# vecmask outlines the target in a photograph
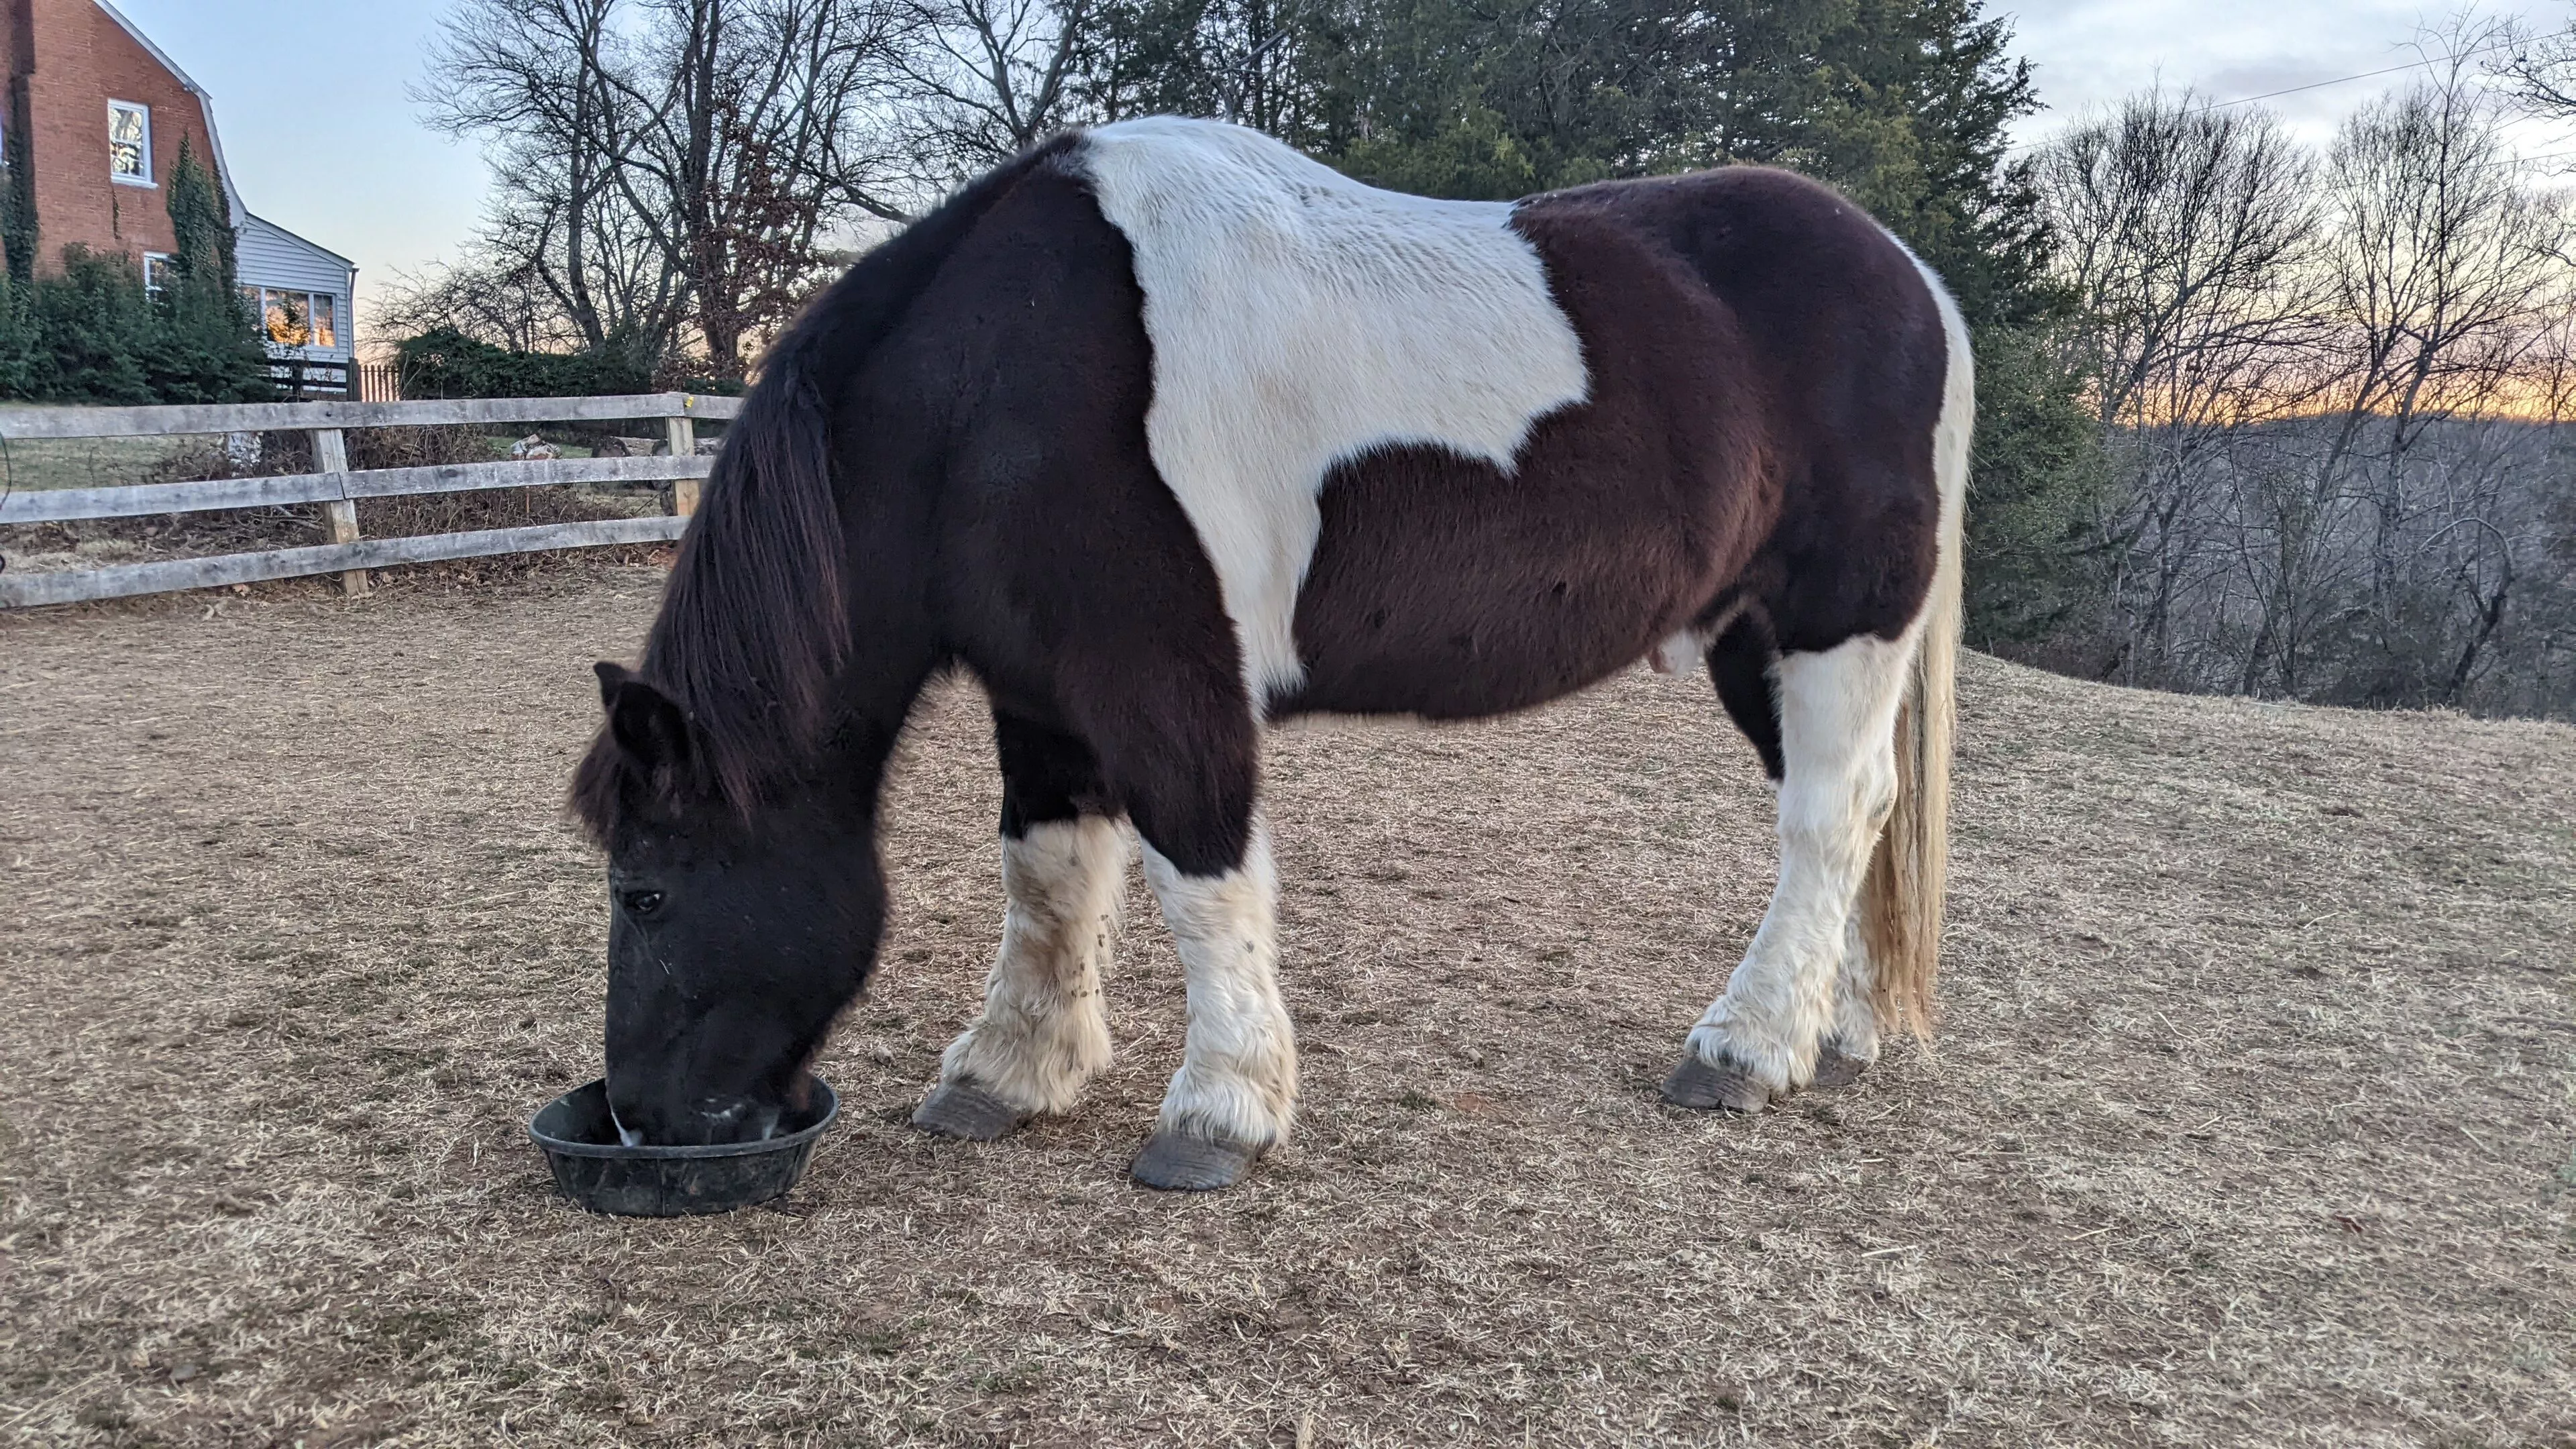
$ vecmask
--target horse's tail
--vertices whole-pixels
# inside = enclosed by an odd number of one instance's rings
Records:
[[[1922,617],[1914,666],[1896,729],[1897,792],[1894,805],[1878,843],[1858,905],[1874,969],[1874,1000],[1883,1025],[1926,1039],[1931,1035],[1946,886],[1950,784],[1954,745],[1956,668],[1961,629],[1963,516],[1975,406],[1974,361],[1965,325],[1944,285],[1924,269],[1943,322],[1947,356],[1943,403],[1934,432],[1934,470],[1939,499],[1936,567]]]

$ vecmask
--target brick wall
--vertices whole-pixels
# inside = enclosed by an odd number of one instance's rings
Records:
[[[63,247],[75,243],[134,256],[174,248],[165,189],[184,135],[201,164],[214,165],[205,111],[195,96],[92,0],[7,0],[11,74],[26,77],[40,268],[58,271]],[[111,182],[107,102],[112,98],[150,107],[152,188]]]

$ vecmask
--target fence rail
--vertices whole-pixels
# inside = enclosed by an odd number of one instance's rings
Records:
[[[352,595],[367,591],[367,570],[400,564],[678,538],[714,463],[696,449],[695,423],[737,418],[741,399],[668,393],[624,397],[263,404],[123,408],[53,408],[0,413],[0,441],[309,431],[318,467],[311,473],[117,487],[0,491],[0,525],[320,503],[330,544],[53,573],[0,572],[0,607],[29,607],[338,572]],[[667,452],[650,458],[547,459],[362,470],[347,467],[346,428],[644,420],[663,422]],[[356,505],[363,499],[519,487],[619,483],[670,483],[672,515],[369,540],[361,537]]]
[[[680,393],[570,398],[424,400],[396,402],[321,401],[301,403],[219,404],[106,408],[44,408],[0,412],[0,439],[15,441],[144,436],[206,435],[242,432],[459,425],[485,423],[575,422],[649,419],[722,421],[738,417],[743,399]]]

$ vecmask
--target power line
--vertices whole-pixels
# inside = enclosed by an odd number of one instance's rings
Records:
[[[2437,57],[2427,57],[2413,62],[2209,104],[2195,109],[2194,114],[2218,110],[2371,78],[2394,74],[2482,54],[2520,43],[2519,38],[2510,37],[2465,51]],[[2576,27],[2533,39],[2541,41],[2576,36]]]

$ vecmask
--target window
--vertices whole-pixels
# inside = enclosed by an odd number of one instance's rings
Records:
[[[156,297],[162,294],[169,276],[173,259],[169,254],[146,253],[143,258],[143,275],[145,288],[148,294]]]
[[[108,133],[112,180],[119,183],[143,186],[153,185],[150,114],[149,108],[140,104],[111,100],[108,104]]]
[[[264,305],[263,316],[269,341],[286,346],[305,346],[311,342],[309,293],[263,290]]]
[[[264,339],[277,346],[335,349],[341,345],[338,336],[339,298],[334,294],[245,286],[241,287],[244,296],[257,310]]]

